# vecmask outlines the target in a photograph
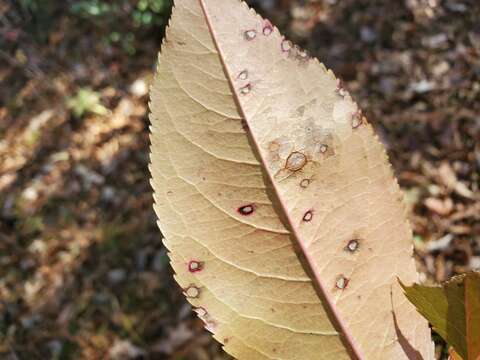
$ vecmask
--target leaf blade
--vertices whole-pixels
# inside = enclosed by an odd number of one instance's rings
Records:
[[[465,303],[466,325],[466,330],[467,336],[466,340],[467,346],[468,359],[475,360],[480,359],[480,273],[476,272],[470,272],[465,275],[464,281],[465,291]]]
[[[241,359],[274,358],[280,353],[286,358],[316,358],[320,352],[326,358],[349,358],[348,347],[362,347],[355,351],[360,358],[402,358],[402,347],[395,345],[396,337],[391,311],[398,315],[399,326],[427,358],[431,358],[432,348],[425,322],[416,318],[402,298],[394,277],[398,272],[407,281],[414,281],[416,275],[411,257],[410,230],[404,219],[404,210],[397,202],[399,191],[387,162],[385,153],[369,126],[360,126],[348,115],[357,108],[349,96],[338,104],[339,90],[334,75],[314,60],[310,66],[297,49],[284,51],[287,46],[276,29],[264,33],[269,24],[236,1],[183,1],[178,1],[159,67],[160,71],[152,91],[152,171],[157,211],[179,282],[188,295],[190,284],[202,284],[202,299],[189,298],[196,307],[209,303],[208,311],[218,324],[214,331],[228,352]],[[347,218],[369,203],[380,203],[375,191],[388,192],[390,199],[380,212],[390,211],[401,220],[385,222],[375,237],[385,236],[389,227],[401,228],[393,242],[400,252],[403,266],[389,270],[388,281],[377,275],[360,283],[349,274],[370,273],[389,262],[371,260],[387,251],[375,239],[376,254],[369,256],[370,268],[345,250],[356,241],[361,250],[368,251],[368,242],[352,233],[361,222],[375,228],[368,215],[361,215],[357,222],[348,221],[348,229],[329,237],[338,227],[338,218]],[[308,169],[313,178],[296,178],[304,170],[301,149],[288,149],[291,157],[281,148],[275,161],[266,151],[273,145],[268,140],[269,123],[262,118],[277,114],[277,127],[285,125],[280,115],[292,120],[295,112],[302,113],[296,121],[299,128],[326,124],[335,131],[317,133],[326,143],[327,149],[318,146],[315,161],[322,165]],[[213,237],[230,239],[231,250],[224,243],[206,237],[205,225],[233,228],[237,222],[247,227],[234,231],[247,233],[248,226],[255,229],[255,236],[236,237],[226,231],[222,234],[212,230]],[[189,206],[176,196],[168,201],[168,191],[187,193],[207,215],[194,212],[187,228],[185,224]],[[314,230],[303,230],[299,227],[323,214],[328,225],[318,237]],[[394,306],[378,313],[373,305],[365,312],[365,298],[377,298],[383,305],[392,303],[391,292]],[[309,212],[308,197],[326,199],[330,207]],[[378,334],[378,327],[386,323],[390,330],[380,334],[386,343],[369,346],[367,341]],[[362,287],[374,289],[363,293],[363,299],[350,302],[351,296],[342,296],[345,287],[358,294]],[[202,260],[206,269],[192,274],[185,271],[192,259]],[[309,262],[307,273],[296,255],[292,241],[299,245]],[[340,273],[327,265],[334,260],[349,265],[342,268],[349,278],[339,278]],[[354,190],[371,183],[368,193],[355,200]],[[305,179],[313,192],[296,196]],[[284,339],[301,335],[302,347],[288,342]],[[169,109],[173,116],[159,106],[159,102],[182,105]],[[252,293],[270,294],[256,303],[250,297]],[[368,316],[374,318],[376,332],[363,331],[370,324]],[[207,75],[216,91],[210,91],[203,86]],[[308,120],[304,111],[319,114],[320,119]],[[317,98],[323,99],[322,104],[301,108]],[[268,110],[262,102],[270,96],[275,99]],[[353,189],[347,178],[351,175],[360,181]],[[196,109],[195,115],[176,112],[190,107]],[[225,130],[221,136],[211,135],[218,126]],[[319,284],[326,299],[320,299],[315,289]],[[239,118],[247,122],[243,132],[238,128]],[[287,126],[283,136],[288,140],[292,129]],[[184,94],[171,94],[173,83],[175,91],[181,88]],[[250,253],[243,252],[241,243],[247,243]],[[185,60],[186,45],[193,60]],[[200,70],[193,64],[199,60],[205,65]],[[294,178],[296,186],[282,186]],[[286,259],[288,271],[278,267]],[[166,77],[171,68],[177,79]],[[314,148],[305,134],[303,143]],[[340,335],[336,333],[335,321],[340,324]],[[160,134],[160,124],[170,130]],[[254,60],[259,52],[265,62]],[[274,89],[273,93],[261,94],[267,88]],[[331,164],[321,161],[326,153]],[[232,278],[237,280],[237,287],[232,290]],[[171,163],[188,164],[179,169]],[[418,333],[409,329],[412,320]],[[243,61],[236,69],[232,68],[237,60]],[[282,171],[282,165],[296,170]],[[354,328],[359,319],[365,325]],[[175,210],[183,215],[173,219]],[[282,76],[269,75],[271,69]],[[282,297],[291,303],[278,303]],[[368,175],[361,172],[370,165]],[[314,163],[309,153],[308,166]],[[334,209],[339,201],[344,208]],[[270,41],[257,42],[263,36]],[[251,328],[259,330],[252,337]],[[260,253],[275,254],[267,258]],[[185,97],[193,101],[187,106]],[[347,335],[352,327],[355,335]],[[339,172],[344,176],[335,180]],[[170,85],[162,88],[162,82]]]
[[[408,299],[415,305],[417,309],[433,326],[436,332],[453,348],[452,352],[458,357],[469,360],[477,360],[480,355],[480,273],[472,271],[454,277],[440,286],[424,286],[416,284],[409,286],[400,283],[403,288]]]

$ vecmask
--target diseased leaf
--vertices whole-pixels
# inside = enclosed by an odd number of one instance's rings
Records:
[[[450,356],[454,358],[459,356],[466,360],[478,360],[480,357],[480,273],[476,272],[470,272],[455,277],[446,282],[441,286],[432,287],[415,284],[411,286],[402,285],[405,291],[407,298],[415,305],[417,309],[433,326],[435,330],[455,351],[451,352]]]
[[[156,210],[178,283],[206,326],[229,353],[239,359],[408,359],[433,359],[433,348],[427,323],[405,298],[396,278],[411,283],[417,279],[412,253],[412,233],[407,221],[401,193],[393,175],[384,149],[349,94],[324,66],[286,39],[270,24],[237,0],[177,0],[162,48],[157,74],[151,92],[151,168]]]

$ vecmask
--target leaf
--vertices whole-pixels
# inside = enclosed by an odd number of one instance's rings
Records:
[[[480,359],[480,273],[476,272],[471,272],[454,277],[440,286],[431,287],[415,284],[411,286],[406,286],[401,284],[405,291],[407,298],[415,305],[417,309],[433,326],[435,330],[447,343],[453,347],[455,351],[451,351],[451,357],[456,358],[460,357],[466,360],[476,360]]]
[[[88,88],[81,88],[74,97],[67,99],[67,105],[69,109],[71,109],[75,117],[79,118],[88,112],[99,115],[105,115],[109,113],[108,109],[101,104],[100,99],[100,95],[96,92]]]
[[[206,326],[230,354],[239,359],[408,359],[433,359],[433,348],[427,323],[405,298],[396,278],[411,283],[417,279],[412,253],[412,233],[406,219],[402,195],[394,178],[383,147],[349,94],[323,65],[280,35],[277,29],[237,0],[177,0],[162,48],[157,74],[151,90],[151,169],[156,212],[178,283]]]

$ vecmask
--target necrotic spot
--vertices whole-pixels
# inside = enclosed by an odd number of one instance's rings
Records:
[[[286,40],[283,40],[281,44],[281,48],[283,52],[288,52],[292,49],[293,45],[294,44],[290,41],[285,39]]]
[[[237,209],[237,212],[242,215],[245,216],[251,215],[255,210],[255,205],[253,204],[250,204],[242,206]]]
[[[309,179],[303,179],[300,183],[300,187],[305,188],[307,188],[310,184],[311,180]]]
[[[292,152],[287,159],[285,168],[287,169],[294,172],[302,169],[305,165],[307,161],[306,157],[303,153],[299,152]]]
[[[356,239],[352,239],[354,240],[350,240],[345,248],[348,251],[353,253],[354,252],[358,249],[359,245],[359,241]]]
[[[206,317],[208,313],[205,308],[201,307],[198,307],[193,310],[197,313],[198,317],[203,318],[205,318]]]
[[[251,89],[251,84],[248,84],[246,85],[240,89],[240,93],[243,95],[246,95],[250,93]]]
[[[198,298],[200,295],[200,289],[196,286],[193,283],[186,288],[184,289],[184,293],[187,298]]]
[[[248,30],[244,32],[244,38],[249,41],[253,40],[254,38],[255,40],[256,34],[256,30],[251,29],[253,30]]]
[[[197,260],[193,260],[188,263],[188,270],[193,273],[201,271],[203,268],[203,262],[195,261]]]
[[[271,23],[267,20],[263,28],[263,35],[266,36],[270,36],[273,31],[273,27]]]
[[[240,80],[244,80],[248,79],[248,70],[242,70],[244,71],[240,72],[237,78]]]
[[[348,284],[349,281],[345,276],[341,275],[339,276],[338,276],[335,283],[335,287],[342,290],[346,288]]]
[[[308,210],[310,211],[307,211],[304,215],[302,220],[305,222],[310,222],[313,218],[313,210]]]
[[[352,113],[351,124],[353,129],[355,129],[359,127],[363,122],[363,117],[362,112],[359,108],[358,110]]]

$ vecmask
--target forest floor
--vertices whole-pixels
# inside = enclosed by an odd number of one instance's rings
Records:
[[[43,38],[23,22],[39,20],[8,2],[0,4],[0,261],[0,359],[180,359],[203,360],[227,358],[191,312],[172,276],[154,214],[148,168],[148,88],[152,77],[163,29],[161,24],[151,31],[137,31],[128,41],[107,31],[106,26],[70,15],[65,5],[55,5],[48,30]],[[414,232],[415,257],[424,282],[441,282],[458,273],[480,268],[480,22],[480,4],[474,0],[408,0],[395,2],[369,0],[281,1],[256,0],[250,2],[292,39],[330,67],[344,82],[384,142],[408,204]]]

